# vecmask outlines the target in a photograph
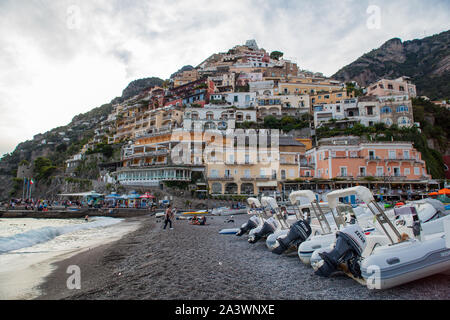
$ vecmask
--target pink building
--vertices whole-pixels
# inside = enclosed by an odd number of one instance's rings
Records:
[[[364,180],[364,177],[386,178],[397,181],[432,179],[427,173],[425,163],[421,158],[421,153],[416,150],[410,142],[379,142],[377,143],[341,144],[323,144],[306,152],[306,156],[309,168],[302,168],[301,177],[312,177],[324,179],[343,178],[345,179]]]
[[[416,86],[409,81],[409,77],[404,76],[394,80],[382,79],[368,86],[367,91],[367,95],[379,96],[402,95],[408,94],[411,97],[416,97],[417,95],[416,90]]]

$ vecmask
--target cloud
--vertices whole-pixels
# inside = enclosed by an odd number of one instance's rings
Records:
[[[407,1],[342,1],[284,0],[280,1],[246,0],[217,1],[197,0],[183,1],[99,0],[95,1],[65,0],[56,1],[48,0],[2,0],[0,4],[0,85],[0,154],[10,152],[20,142],[30,138],[34,135],[68,123],[75,115],[101,105],[118,96],[130,81],[140,78],[154,76],[165,78],[184,65],[197,65],[213,53],[226,50],[249,39],[256,39],[259,46],[269,51],[279,50],[295,60],[301,68],[322,72],[329,75],[391,38],[399,37],[405,40],[424,37],[449,29],[448,14],[450,7],[449,1],[424,2],[419,0]],[[369,30],[366,25],[368,17],[366,10],[369,5],[378,5],[381,11],[381,29]]]

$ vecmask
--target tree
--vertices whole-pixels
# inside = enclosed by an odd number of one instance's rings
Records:
[[[280,58],[283,57],[284,53],[279,51],[273,51],[270,55],[270,57],[271,59],[279,61]]]

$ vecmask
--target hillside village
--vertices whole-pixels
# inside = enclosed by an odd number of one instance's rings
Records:
[[[187,66],[172,75],[168,81],[155,80],[147,88],[135,90],[130,96],[115,100],[82,116],[75,117],[70,125],[55,129],[45,135],[36,135],[33,141],[19,145],[20,157],[16,153],[5,157],[0,170],[6,172],[13,171],[16,177],[14,186],[4,183],[2,195],[20,196],[22,179],[34,177],[39,181],[44,193],[83,191],[102,188],[108,191],[122,191],[139,188],[167,188],[187,190],[193,197],[240,197],[268,193],[283,196],[294,190],[307,188],[318,191],[364,184],[380,194],[403,194],[424,192],[439,187],[435,168],[443,165],[438,160],[433,169],[427,161],[436,157],[431,153],[422,154],[411,135],[416,133],[420,136],[421,124],[414,120],[414,101],[424,104],[431,103],[427,97],[419,97],[414,83],[406,76],[390,79],[380,79],[364,88],[354,82],[343,82],[325,77],[321,74],[300,69],[296,62],[283,58],[283,52],[260,49],[255,40],[249,40],[243,45],[237,45],[226,52],[214,54],[195,67]],[[280,131],[276,154],[270,153],[263,166],[260,156],[272,146],[269,141],[274,128]],[[187,146],[189,162],[175,163],[171,156],[179,144]],[[225,147],[218,147],[205,158],[209,144],[214,145],[210,132],[220,137]],[[244,136],[245,144],[239,145],[230,131]],[[264,135],[268,137],[252,141],[252,134]],[[41,159],[42,164],[37,171],[36,159]],[[438,102],[443,109],[449,106],[445,102]],[[29,149],[27,143],[40,148]]]

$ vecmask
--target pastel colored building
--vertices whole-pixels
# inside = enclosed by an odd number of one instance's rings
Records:
[[[398,181],[401,180],[405,181],[431,179],[431,175],[427,174],[425,163],[421,157],[421,153],[416,150],[410,142],[380,142],[378,143],[360,143],[352,145],[344,144],[323,144],[306,152],[306,159],[312,170],[305,170],[304,176],[308,176],[306,171],[309,171],[309,176],[317,178],[326,179],[340,178],[358,180],[366,177],[385,178]]]
[[[378,96],[401,95],[408,95],[411,97],[417,97],[416,86],[411,82],[409,77],[404,76],[393,80],[386,79],[382,79],[372,84],[367,87],[367,94],[370,95]]]

